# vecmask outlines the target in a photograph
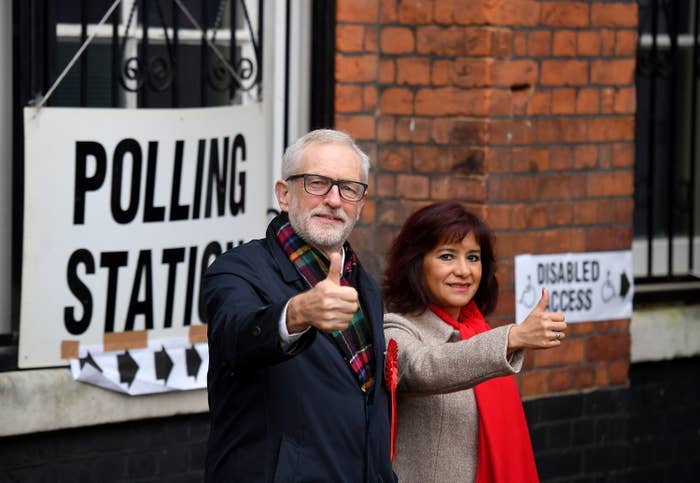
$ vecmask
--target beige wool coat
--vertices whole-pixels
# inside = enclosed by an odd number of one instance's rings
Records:
[[[391,313],[385,314],[384,325],[386,342],[395,338],[398,348],[397,428],[396,452],[393,467],[401,483],[411,482],[422,483],[474,482],[476,477],[478,434],[478,413],[473,386],[489,378],[517,373],[523,367],[524,351],[516,351],[507,359],[507,338],[511,325],[495,328],[462,341],[458,332],[427,309],[422,315],[409,317]]]

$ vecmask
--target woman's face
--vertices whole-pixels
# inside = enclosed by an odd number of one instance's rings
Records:
[[[460,241],[448,244],[439,244],[423,256],[423,274],[424,282],[434,301],[457,320],[460,309],[471,301],[476,293],[482,276],[481,250],[472,230]]]

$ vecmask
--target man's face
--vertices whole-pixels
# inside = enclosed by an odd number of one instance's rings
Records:
[[[325,196],[311,195],[305,191],[303,177],[288,181],[278,181],[275,188],[280,207],[289,214],[290,223],[297,234],[308,243],[324,252],[328,256],[334,251],[338,251],[358,220],[366,199],[366,195],[358,202],[347,201],[339,196],[338,186],[333,186]],[[293,174],[313,174],[325,176],[334,180],[340,180],[366,182],[362,177],[361,160],[351,147],[338,143],[326,143],[309,145],[301,154],[297,168]]]

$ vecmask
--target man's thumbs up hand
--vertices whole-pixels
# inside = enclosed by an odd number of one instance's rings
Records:
[[[359,301],[357,291],[352,287],[339,285],[342,272],[341,255],[336,252],[331,255],[329,270],[326,278],[317,284],[313,288],[294,297],[289,302],[286,321],[289,334],[303,331],[309,326],[313,326],[320,330],[328,332],[346,329],[359,308]]]

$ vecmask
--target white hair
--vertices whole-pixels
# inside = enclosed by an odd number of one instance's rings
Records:
[[[350,136],[344,132],[331,129],[318,129],[310,132],[303,136],[287,147],[284,153],[282,161],[281,174],[282,180],[295,173],[301,154],[306,147],[315,144],[339,143],[344,144],[352,148],[361,160],[363,177],[362,181],[366,182],[368,178],[370,166],[370,161],[368,156],[364,153]]]

